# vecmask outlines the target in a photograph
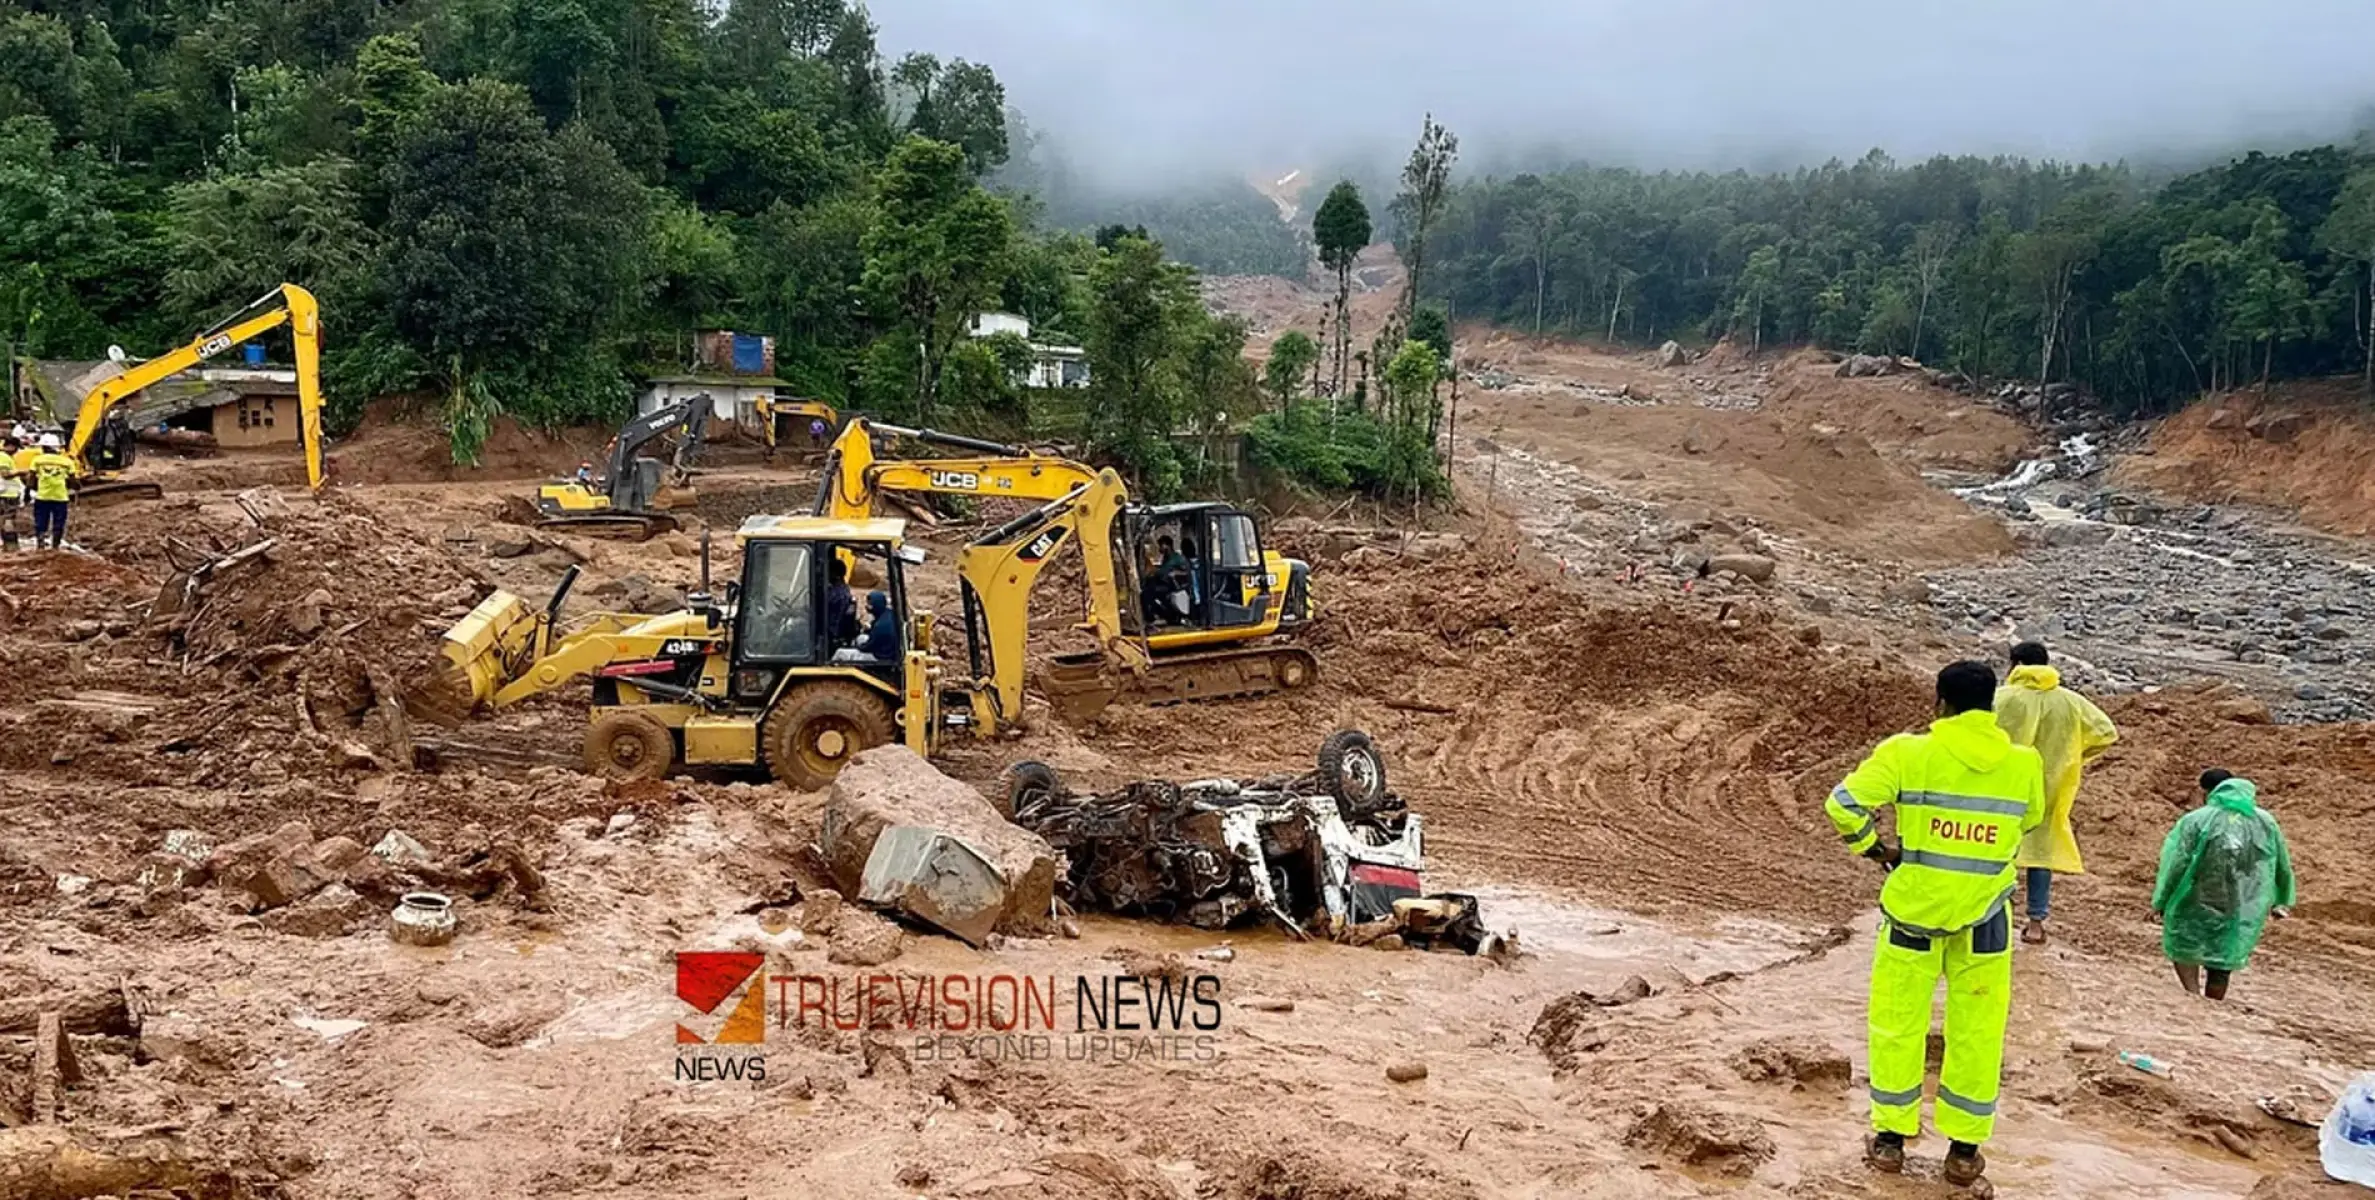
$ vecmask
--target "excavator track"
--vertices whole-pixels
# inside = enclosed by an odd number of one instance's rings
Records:
[[[1093,653],[1058,655],[1042,679],[1042,689],[1060,713],[1070,720],[1086,720],[1116,700],[1159,706],[1241,698],[1304,689],[1317,679],[1318,665],[1313,655],[1302,647],[1280,645],[1230,648],[1159,656],[1143,678],[1117,680],[1108,676],[1100,655]]]
[[[73,497],[78,504],[94,507],[107,507],[126,502],[156,500],[163,498],[164,490],[159,483],[145,481],[102,480],[80,485],[74,490]]]
[[[676,531],[681,525],[675,517],[664,513],[635,514],[599,513],[542,518],[536,522],[536,528],[554,530],[583,536],[620,541],[642,542],[664,533]]]

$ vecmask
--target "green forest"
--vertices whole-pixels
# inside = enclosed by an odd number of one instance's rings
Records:
[[[2331,144],[2277,156],[2258,153],[2174,179],[2144,180],[2123,166],[2079,166],[2001,158],[1941,157],[1902,167],[1877,150],[1858,161],[1777,175],[1657,173],[1599,166],[1471,181],[1457,187],[1428,241],[1425,293],[1466,319],[1633,342],[1730,338],[1749,348],[1791,342],[1910,356],[1974,377],[2076,382],[2126,412],[2163,411],[2202,392],[2284,377],[2363,372],[2375,388],[2375,156]]]
[[[838,0],[742,0],[718,13],[691,0],[428,0],[400,6],[337,0],[41,0],[0,6],[0,349],[13,356],[98,358],[112,342],[144,356],[177,344],[285,279],[321,297],[333,429],[353,426],[364,398],[406,392],[442,404],[458,461],[470,462],[499,415],[543,426],[624,418],[632,372],[682,366],[692,330],[726,326],[776,335],[779,370],[801,393],[912,421],[993,420],[1012,430],[1051,422],[1164,493],[1195,468],[1190,432],[1257,405],[1242,326],[1206,314],[1189,269],[1171,262],[1141,229],[1096,238],[1058,229],[1034,198],[986,185],[1013,157],[1005,92],[989,65],[884,50],[864,9]],[[968,337],[969,316],[988,307],[1024,313],[1047,338],[1085,343],[1099,378],[1097,401],[1033,404],[1014,387],[1020,342]]]

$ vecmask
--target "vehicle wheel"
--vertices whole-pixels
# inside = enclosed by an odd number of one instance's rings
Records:
[[[1060,778],[1054,768],[1041,761],[1025,759],[1015,762],[1004,768],[999,778],[996,799],[1004,816],[1012,820],[1020,813],[1025,813],[1062,797],[1065,793]]]
[[[1376,811],[1383,806],[1387,795],[1386,769],[1381,756],[1366,733],[1358,730],[1338,730],[1323,742],[1318,755],[1318,776],[1321,784],[1347,814],[1362,814]]]
[[[764,721],[761,740],[768,766],[778,780],[807,792],[829,785],[851,758],[866,749],[889,743],[894,737],[893,721],[886,700],[855,683],[829,680],[793,686]]]
[[[595,718],[586,738],[585,755],[590,772],[603,778],[624,781],[665,779],[675,759],[675,742],[670,730],[653,716],[630,711],[612,711]]]

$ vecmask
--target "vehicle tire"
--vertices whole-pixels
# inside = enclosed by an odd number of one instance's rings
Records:
[[[657,719],[647,714],[624,710],[607,712],[596,718],[588,730],[584,755],[590,772],[603,778],[622,781],[655,781],[665,778],[675,761],[675,740],[670,730]]]
[[[766,717],[761,729],[761,746],[769,768],[778,780],[806,792],[828,786],[850,759],[865,750],[894,740],[894,724],[886,699],[858,684],[833,679],[794,685]]]
[[[1382,757],[1365,732],[1347,729],[1334,732],[1322,743],[1318,757],[1318,777],[1321,785],[1348,816],[1375,812],[1383,807],[1388,793],[1386,771]]]
[[[995,799],[1005,817],[1012,821],[1019,814],[1061,798],[1065,793],[1060,777],[1054,768],[1041,761],[1025,759],[1009,764],[1000,774]]]

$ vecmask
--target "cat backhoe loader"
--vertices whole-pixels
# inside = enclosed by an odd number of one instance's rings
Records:
[[[320,424],[323,401],[319,379],[320,326],[317,302],[307,289],[284,283],[176,350],[136,364],[92,388],[81,400],[66,453],[81,467],[83,481],[75,493],[82,500],[149,499],[163,495],[159,484],[121,480],[119,476],[135,459],[136,433],[122,408],[127,400],[147,388],[286,323],[291,330],[299,392],[301,437],[306,459],[309,488],[319,489],[324,479]]]
[[[538,526],[638,541],[679,528],[677,519],[661,509],[689,506],[694,497],[688,482],[691,465],[703,444],[712,408],[711,396],[705,393],[655,409],[628,421],[611,441],[602,473],[592,481],[572,480],[541,485],[537,496]],[[639,452],[650,442],[673,431],[679,436],[669,462],[643,457]]]
[[[884,492],[920,492],[1049,501],[1078,495],[1086,519],[1072,521],[1088,570],[1087,615],[1080,628],[1096,636],[1099,651],[1057,655],[1041,687],[1075,720],[1092,715],[1121,694],[1155,704],[1256,695],[1307,686],[1318,668],[1310,651],[1277,640],[1312,616],[1307,564],[1262,549],[1252,516],[1224,503],[1134,506],[1116,473],[1014,446],[851,418],[829,454],[814,514],[849,519],[868,518]],[[1015,691],[999,701],[1010,717],[1020,710],[1019,676],[1002,668],[1023,658],[1031,579],[985,570],[968,572],[960,558],[966,619],[975,679],[1011,678]],[[971,456],[908,460],[876,458],[876,432],[969,452]],[[964,552],[976,558],[991,552],[1000,535],[995,531]]]
[[[495,591],[443,635],[437,673],[408,696],[408,708],[423,718],[451,722],[590,679],[592,706],[585,751],[589,770],[617,779],[661,779],[679,764],[760,767],[803,790],[824,786],[856,752],[895,740],[929,756],[952,733],[995,736],[1022,712],[1022,600],[1052,552],[1086,528],[1110,528],[1117,489],[1078,488],[984,535],[960,554],[959,569],[972,595],[986,595],[1009,639],[992,652],[978,639],[972,676],[952,681],[932,646],[933,616],[909,608],[903,569],[923,556],[905,543],[903,520],[756,516],[739,528],[740,576],[719,600],[710,594],[708,546],[704,542],[701,586],[678,612],[661,615],[598,613],[563,622],[560,610],[579,573],[573,565],[540,611],[509,592]],[[880,580],[899,637],[896,658],[871,658],[838,639],[829,619],[835,560],[861,559]],[[1125,642],[1121,652],[1142,669],[1144,654]]]

